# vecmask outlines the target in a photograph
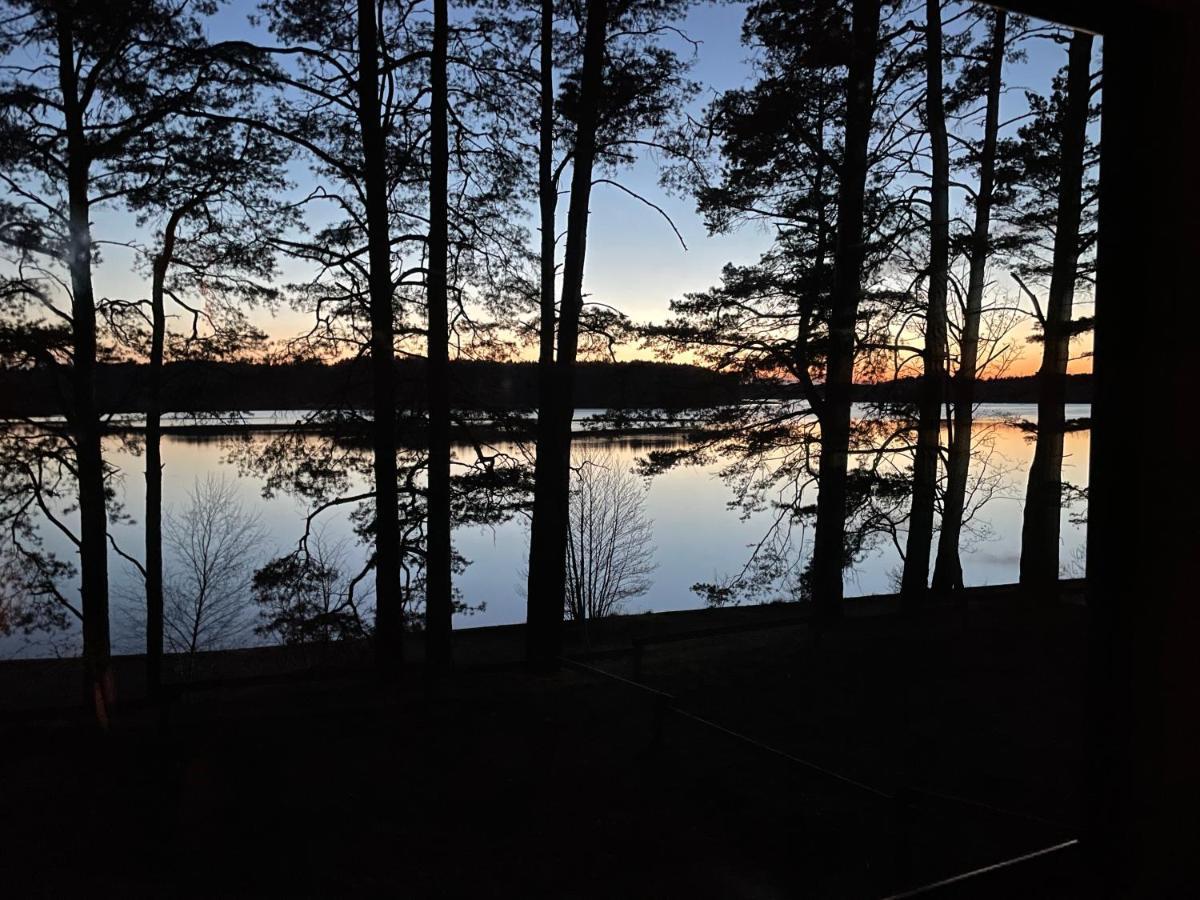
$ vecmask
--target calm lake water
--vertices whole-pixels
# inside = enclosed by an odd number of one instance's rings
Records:
[[[715,581],[738,572],[763,534],[770,513],[757,513],[745,518],[729,505],[734,496],[715,464],[674,469],[649,481],[645,507],[653,523],[656,567],[650,592],[628,604],[626,612],[677,610],[704,605],[690,587],[698,581]],[[232,481],[237,502],[258,515],[268,538],[258,551],[262,562],[294,547],[303,530],[307,504],[283,494],[263,499],[263,479],[236,462],[264,450],[275,436],[265,431],[238,437],[167,435],[163,441],[165,505],[180,513],[198,479],[215,473]],[[1001,475],[998,488],[976,517],[986,534],[964,554],[965,579],[968,585],[1007,583],[1017,579],[1024,486],[1034,445],[1013,421],[1035,416],[1032,405],[984,405],[977,414],[992,445],[989,465]],[[521,516],[495,527],[461,527],[453,535],[455,549],[470,562],[455,583],[467,603],[484,609],[455,618],[458,629],[524,621],[524,571],[528,526]],[[115,524],[112,532],[123,549],[139,559],[142,555],[141,509],[144,502],[143,458],[115,437],[105,447],[110,462],[120,470],[115,489],[132,521]],[[114,553],[111,557],[113,652],[140,652],[144,642],[138,622],[140,575]],[[891,541],[880,541],[846,577],[847,595],[889,592],[901,560]],[[78,652],[79,635],[74,630],[62,635],[0,638],[0,656],[43,656]],[[680,438],[671,434],[635,438],[580,437],[575,443],[602,450],[629,464],[652,449],[677,446]],[[366,553],[355,541],[347,507],[338,507],[320,517],[326,545],[342,544],[347,568],[360,568]],[[1061,558],[1065,575],[1082,575],[1084,527],[1070,520],[1086,512],[1079,507],[1063,511]],[[1064,480],[1080,488],[1087,483],[1089,432],[1067,434]],[[48,547],[68,556],[66,540],[48,528],[44,533]],[[295,413],[259,413],[257,420],[295,421]],[[1088,416],[1087,405],[1067,408],[1068,417]],[[247,629],[240,642],[262,641]],[[63,592],[77,595],[76,585],[66,584]],[[253,612],[247,608],[246,622],[253,625]],[[351,482],[351,493],[362,489]]]

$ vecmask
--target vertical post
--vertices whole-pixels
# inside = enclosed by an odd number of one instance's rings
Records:
[[[1186,896],[1193,876],[1195,824],[1200,802],[1200,656],[1193,645],[1200,630],[1200,605],[1195,598],[1195,511],[1200,505],[1200,481],[1186,471],[1194,445],[1192,406],[1200,392],[1200,370],[1194,361],[1200,314],[1195,265],[1200,256],[1200,176],[1195,149],[1200,139],[1196,111],[1200,106],[1200,9],[1184,0],[1144,0],[1126,5],[1104,37],[1102,153],[1088,541],[1090,759],[1086,843],[1096,896]]]

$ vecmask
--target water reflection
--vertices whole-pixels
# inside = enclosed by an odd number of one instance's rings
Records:
[[[740,568],[769,523],[770,511],[744,515],[730,505],[732,490],[719,476],[720,462],[671,470],[652,479],[646,499],[656,553],[651,591],[629,604],[629,612],[674,610],[699,607],[703,602],[690,588],[699,581],[718,581]],[[181,512],[198,478],[223,472],[231,482],[235,500],[256,513],[265,537],[258,548],[260,564],[294,548],[304,529],[308,503],[280,489],[263,494],[267,479],[236,462],[265,453],[277,432],[236,435],[167,434],[163,440],[163,494],[167,507]],[[982,536],[962,554],[967,586],[1012,582],[1017,580],[1024,484],[1034,448],[1028,434],[1015,425],[1014,417],[1031,417],[1032,407],[1019,405],[981,407],[977,422],[992,438],[994,450],[989,464],[999,475],[987,503],[976,513]],[[456,616],[455,628],[515,623],[524,619],[524,567],[527,542],[525,517],[519,514],[497,525],[456,529],[454,547],[470,564],[455,580],[465,603],[480,610]],[[107,459],[122,472],[113,486],[128,518],[113,525],[114,537],[124,549],[140,557],[143,540],[139,522],[144,501],[143,463],[136,441],[113,436],[106,443]],[[140,576],[114,553],[111,557],[114,652],[141,652]],[[894,544],[880,541],[846,576],[847,595],[889,592],[901,561]],[[684,438],[676,434],[658,434],[612,436],[580,435],[577,442],[601,448],[629,465],[650,451],[679,447]],[[325,542],[342,548],[347,568],[356,570],[365,560],[365,549],[357,543],[347,506],[322,515]],[[0,655],[29,656],[73,652],[79,636],[71,633],[54,637],[0,637]],[[1063,511],[1063,573],[1082,575],[1084,528],[1077,519],[1084,510],[1072,507]],[[1089,434],[1085,431],[1067,434],[1064,480],[1079,488],[1087,484]],[[341,489],[353,494],[364,489],[364,476],[351,469]],[[65,538],[45,528],[45,540],[52,550],[68,556]],[[494,449],[523,459],[530,448],[504,443]],[[328,449],[328,438],[310,434],[301,438],[315,450]],[[1088,407],[1070,407],[1068,417],[1086,416]],[[454,450],[465,458],[474,451],[464,443]],[[272,413],[272,423],[296,416]],[[255,640],[252,631],[241,639]]]

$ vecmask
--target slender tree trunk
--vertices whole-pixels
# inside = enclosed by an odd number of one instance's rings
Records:
[[[855,0],[853,5],[852,54],[848,71],[844,159],[840,175],[838,214],[824,408],[821,420],[821,454],[818,482],[817,522],[811,570],[813,598],[818,616],[828,619],[840,616],[843,588],[849,447],[851,422],[851,394],[855,355],[855,335],[865,251],[863,231],[866,181],[880,12],[880,0]]]
[[[966,500],[966,491],[972,451],[974,394],[977,375],[980,325],[987,261],[990,251],[990,225],[1007,18],[1005,10],[995,10],[989,63],[984,132],[979,164],[980,172],[972,237],[972,246],[958,368],[951,386],[953,398],[953,420],[941,529],[933,578],[933,590],[939,594],[964,587],[959,545]]]
[[[1043,356],[1038,375],[1038,418],[1035,454],[1029,472],[1023,523],[1020,584],[1038,591],[1051,591],[1058,579],[1065,411],[1065,381],[1069,355],[1073,297],[1077,271],[1082,200],[1083,159],[1089,106],[1092,35],[1076,31],[1070,42],[1061,150],[1061,169],[1051,282],[1045,310]]]
[[[369,266],[369,301],[373,416],[372,431],[373,470],[375,487],[376,658],[383,670],[393,669],[402,659],[403,614],[400,591],[400,542],[396,452],[393,293],[391,269],[385,150],[387,146],[382,128],[378,90],[379,74],[379,51],[374,0],[358,0],[359,71],[358,75],[359,121],[363,155]]]
[[[921,395],[919,404],[917,444],[914,461],[913,491],[901,588],[904,605],[909,608],[922,600],[927,591],[932,541],[940,448],[941,413],[945,386],[946,314],[949,267],[949,154],[943,100],[941,0],[926,0],[926,118],[932,157],[931,182],[930,257]]]
[[[554,158],[554,99],[553,66],[554,0],[542,0],[541,13],[539,158],[540,266],[539,380],[553,378],[556,316],[555,299],[556,277],[556,227],[557,183],[553,174]]]
[[[158,699],[162,692],[164,625],[162,526],[162,472],[161,439],[162,389],[166,325],[165,306],[165,281],[173,256],[178,227],[185,215],[199,203],[193,200],[171,212],[164,229],[162,246],[152,266],[151,307],[151,344],[149,357],[145,433],[146,448],[145,471],[146,490],[145,505],[145,588],[147,608],[146,629],[146,667],[147,693],[153,699]]]
[[[72,352],[70,424],[73,438],[79,492],[81,596],[86,695],[102,725],[107,725],[109,708],[116,694],[110,663],[107,554],[107,513],[100,425],[95,399],[95,376],[97,349],[96,311],[91,274],[90,197],[90,162],[74,60],[74,25],[68,6],[60,7],[57,18],[59,73],[67,147],[68,227],[69,236],[68,263],[72,293]]]
[[[173,252],[176,230],[180,215],[173,212],[164,231],[163,245],[153,263],[151,301],[151,343],[147,378],[148,382],[145,430],[145,476],[146,486],[145,509],[145,588],[147,609],[146,626],[146,669],[147,693],[153,700],[161,697],[164,629],[162,526],[161,405],[165,334],[165,280]]]
[[[161,282],[156,262],[155,281],[152,300],[152,335],[148,374],[148,394],[145,429],[145,470],[146,492],[144,513],[146,621],[146,680],[147,694],[153,701],[161,697],[162,681],[164,612],[163,593],[161,423],[161,390],[165,320],[162,303]]]
[[[531,665],[542,668],[556,667],[561,648],[566,576],[566,531],[569,525],[570,457],[574,406],[573,387],[578,340],[590,196],[596,150],[596,134],[602,92],[608,9],[607,0],[589,0],[588,4],[568,221],[557,353],[552,377],[543,377],[539,384],[539,410],[528,589],[527,657]]]
[[[543,0],[541,8],[539,166],[540,256],[540,308],[538,374],[538,405],[535,438],[538,450],[535,462],[534,516],[540,532],[548,514],[545,510],[548,497],[545,486],[554,411],[551,404],[555,378],[555,353],[557,314],[555,297],[556,279],[556,224],[557,186],[553,175],[554,123],[553,49],[553,0]],[[541,563],[544,539],[535,545],[531,531],[530,560],[527,584],[528,657],[530,661],[545,665],[550,662],[545,645],[549,628],[547,611],[534,607],[541,595],[545,575]],[[544,658],[535,660],[538,653]]]
[[[452,606],[451,595],[450,456],[447,264],[448,242],[447,202],[448,180],[448,99],[447,70],[448,18],[447,0],[434,0],[434,19],[431,80],[430,177],[430,222],[428,246],[428,295],[427,376],[429,428],[429,457],[427,511],[426,601],[426,662],[435,669],[447,666],[451,659]]]

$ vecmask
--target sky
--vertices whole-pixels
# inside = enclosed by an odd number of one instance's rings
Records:
[[[687,249],[658,213],[611,186],[600,184],[593,190],[584,291],[593,299],[621,309],[635,321],[660,321],[667,316],[671,299],[718,284],[721,268],[727,263],[750,263],[770,244],[770,235],[762,225],[748,225],[731,234],[708,235],[691,199],[666,193],[658,184],[658,167],[653,159],[645,158],[619,176],[622,183],[663,207],[679,230]],[[693,59],[692,77],[704,86],[694,111],[720,92],[749,83],[753,74],[748,50],[740,41],[745,5],[740,2],[696,5],[682,24],[680,29],[699,44],[695,51],[680,39],[676,48]],[[1023,88],[1047,91],[1052,76],[1066,58],[1065,46],[1045,41],[1033,41],[1026,62],[1006,67],[1002,122],[1026,110]],[[105,249],[105,261],[96,273],[97,291],[110,296],[144,296],[146,277],[133,266],[133,251],[114,245]],[[270,37],[246,22],[256,3],[236,0],[225,7],[210,26],[212,39],[243,38],[265,41]],[[257,323],[273,337],[283,338],[302,331],[309,322],[303,313],[285,310],[272,317],[260,316]],[[95,236],[135,234],[130,215],[108,211],[97,213]],[[1038,345],[1025,344],[1030,325],[1014,338],[1025,348],[1011,374],[1026,374],[1036,369]],[[312,180],[302,165],[294,170],[301,190]],[[646,353],[633,346],[621,349],[621,358],[642,357]],[[1004,273],[995,273],[1002,290],[1017,291]],[[1089,371],[1091,363],[1083,359],[1072,364],[1072,371]],[[1079,297],[1080,314],[1089,314],[1088,297]],[[300,274],[300,269],[284,267],[285,280]],[[567,204],[560,203],[560,230]],[[529,219],[532,240],[536,240],[532,213]]]

